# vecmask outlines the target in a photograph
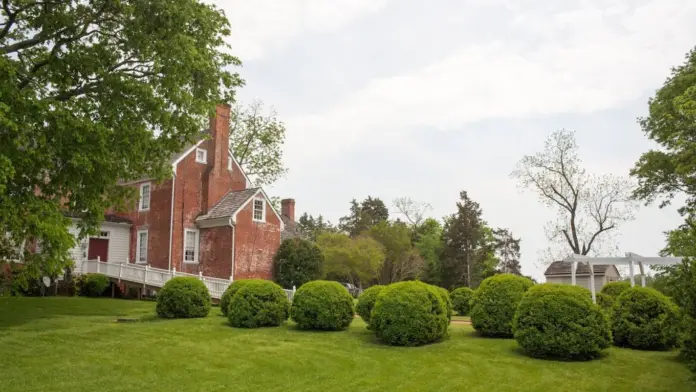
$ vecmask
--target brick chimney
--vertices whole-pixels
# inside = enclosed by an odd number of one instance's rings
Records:
[[[208,189],[207,196],[207,209],[212,208],[226,193],[227,189],[216,184],[216,180],[222,178],[226,173],[229,157],[229,131],[231,107],[227,104],[218,104],[216,107],[215,116],[211,118],[209,126],[211,141],[209,150],[207,154],[208,164],[209,168],[207,185]]]
[[[281,200],[281,215],[288,217],[291,221],[295,222],[295,200],[293,199],[285,199]]]

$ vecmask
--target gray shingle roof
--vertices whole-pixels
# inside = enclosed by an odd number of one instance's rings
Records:
[[[547,268],[545,272],[545,276],[564,275],[571,275],[571,262],[555,261]],[[603,276],[606,272],[607,268],[613,267],[610,265],[593,265],[593,271],[595,276]],[[584,275],[588,275],[590,274],[588,265],[585,263],[578,263],[576,272],[576,276]]]
[[[199,221],[231,216],[236,211],[248,200],[256,194],[260,188],[252,188],[241,191],[231,191],[226,195],[214,206],[205,214],[198,217],[195,221]]]
[[[282,215],[281,217],[283,221],[284,225],[284,229],[281,233],[281,242],[287,239],[299,237],[303,237],[295,221],[291,220],[288,216]]]

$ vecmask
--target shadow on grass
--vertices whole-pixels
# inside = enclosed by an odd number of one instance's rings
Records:
[[[510,349],[509,351],[513,356],[520,357],[525,359],[534,361],[551,362],[559,362],[574,363],[589,362],[597,360],[601,360],[608,357],[609,355],[606,351],[599,354],[598,356],[589,358],[577,358],[573,359],[554,357],[552,356],[540,358],[541,357],[533,357],[527,354],[521,346],[517,346]]]

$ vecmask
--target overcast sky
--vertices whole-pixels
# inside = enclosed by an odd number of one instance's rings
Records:
[[[246,0],[216,1],[232,22],[232,50],[244,63],[239,71],[248,84],[237,95],[243,103],[258,98],[275,108],[287,127],[285,161],[290,173],[267,191],[272,195],[296,198],[297,213],[322,214],[334,222],[347,213],[351,198],[380,197],[390,208],[394,197],[406,196],[432,205],[431,215],[438,218],[453,212],[461,189],[482,205],[484,217],[492,227],[507,227],[522,239],[522,271],[538,278],[544,275],[538,264],[538,251],[548,246],[542,226],[555,214],[541,205],[534,194],[520,192],[509,175],[520,157],[540,151],[547,136],[557,128],[575,129],[584,165],[594,173],[627,174],[641,153],[653,147],[640,130],[635,118],[646,114],[648,99],[696,42],[696,0],[430,0]],[[664,245],[663,232],[681,223],[674,209],[641,208],[636,220],[621,227],[617,240],[620,251],[654,256]]]

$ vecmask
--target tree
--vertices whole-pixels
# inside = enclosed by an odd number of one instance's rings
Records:
[[[363,284],[377,280],[384,258],[383,247],[372,238],[363,236],[352,238],[342,233],[324,232],[318,236],[317,243],[322,251],[325,261],[325,276],[330,279],[341,280],[345,279],[361,288]]]
[[[443,241],[442,260],[442,279],[444,287],[450,288],[462,286],[471,287],[473,266],[477,259],[477,252],[484,239],[484,223],[481,217],[482,211],[478,203],[470,199],[466,191],[460,191],[460,200],[456,203],[458,211],[445,219],[442,237]]]
[[[319,235],[325,232],[335,232],[338,230],[332,224],[321,215],[319,215],[315,218],[314,216],[310,215],[305,212],[300,217],[297,222],[297,225],[300,231],[304,236],[312,241],[316,241]]]
[[[352,237],[356,237],[378,223],[389,219],[389,213],[387,208],[383,201],[378,198],[373,198],[369,196],[359,204],[354,198],[351,202],[350,214],[339,219],[339,229]]]
[[[393,203],[395,207],[411,226],[415,228],[419,227],[424,221],[426,212],[433,208],[428,204],[415,201],[407,197],[402,197],[394,199]]]
[[[312,242],[299,238],[291,238],[283,241],[274,257],[274,269],[273,273],[275,281],[284,288],[291,289],[293,286],[298,287],[307,282],[321,278],[324,258],[320,248]]]
[[[442,227],[438,221],[432,218],[427,218],[415,233],[413,237],[416,238],[415,247],[424,261],[423,271],[420,279],[428,283],[440,286],[442,282],[441,256],[443,247],[442,236]]]
[[[118,186],[117,181],[148,177],[161,179],[171,174],[170,156],[199,137],[218,103],[232,102],[234,90],[243,81],[229,69],[241,63],[228,53],[224,38],[229,35],[229,22],[217,7],[194,0],[142,1],[36,1],[4,0],[0,12],[0,212],[0,233],[10,233],[0,241],[0,260],[23,258],[28,269],[37,274],[56,275],[71,263],[68,252],[75,242],[68,231],[69,221],[63,213],[67,211],[80,218],[81,237],[95,231],[107,208],[120,205],[135,194],[131,188]],[[29,244],[40,242],[41,253],[28,252]]]
[[[520,248],[521,239],[513,237],[512,232],[508,229],[498,228],[492,232],[494,239],[496,252],[500,261],[499,270],[503,273],[510,273],[522,276],[521,272],[520,257],[521,259]]]
[[[277,114],[272,107],[267,115],[264,111],[263,102],[259,100],[255,100],[247,107],[238,104],[232,114],[230,125],[230,147],[235,158],[256,186],[270,185],[288,172],[282,162],[283,153],[282,148],[285,141],[285,125],[277,119]]]
[[[588,173],[582,167],[573,131],[559,130],[550,135],[543,151],[531,156],[524,156],[511,175],[524,188],[531,189],[538,193],[542,204],[557,209],[558,217],[547,225],[546,232],[549,241],[556,243],[576,254],[586,255],[591,252],[597,253],[603,240],[607,240],[609,234],[617,229],[621,223],[633,219],[633,214],[637,206],[630,198],[633,183],[626,179],[610,175],[596,176]]]
[[[370,228],[366,233],[382,245],[385,252],[385,258],[380,275],[380,284],[386,284],[406,280],[412,280],[418,277],[423,268],[423,259],[415,249],[413,249],[411,242],[411,233],[409,228],[404,222],[390,222],[383,220]]]

